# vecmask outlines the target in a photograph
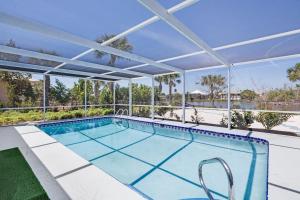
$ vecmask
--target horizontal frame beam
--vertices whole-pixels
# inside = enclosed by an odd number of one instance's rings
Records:
[[[86,72],[79,71],[75,70],[63,69],[52,69],[52,67],[43,66],[39,65],[35,65],[31,64],[8,61],[0,60],[0,70],[2,69],[1,66],[14,67],[20,68],[22,69],[37,70],[41,70],[46,71],[51,69],[54,72],[64,73],[69,74],[87,76],[91,76],[99,78],[110,79],[118,80],[119,79],[124,79],[128,80],[130,78],[127,78],[115,76],[104,75]],[[80,76],[79,78],[81,78]]]
[[[23,29],[35,32],[54,38],[64,41],[68,42],[93,49],[115,55],[132,60],[139,62],[144,63],[161,68],[166,69],[173,71],[183,72],[183,70],[179,69],[163,63],[159,63],[145,57],[134,54],[127,52],[108,46],[103,46],[98,43],[94,41],[83,38],[57,29],[40,23],[35,22],[31,22],[17,17],[13,16],[0,12],[0,23],[2,23],[17,27]]]
[[[114,37],[111,38],[100,44],[103,46],[104,46],[108,45],[117,40],[141,29],[155,22],[160,20],[161,19],[157,16],[154,16],[150,18],[122,32]],[[174,13],[185,8],[190,6],[198,2],[200,0],[186,0],[168,9],[169,14],[170,13]],[[79,54],[72,58],[70,59],[72,60],[76,60],[94,51],[96,49],[89,49]],[[65,63],[63,63],[59,65],[54,68],[60,68],[65,65],[67,64]],[[49,73],[51,71],[49,71],[45,73]]]
[[[267,62],[271,62],[284,60],[300,58],[300,54],[294,54],[292,55],[282,56],[269,58],[253,60],[249,61],[241,62],[237,63],[233,63],[234,66],[237,67],[245,65],[260,63]],[[194,69],[188,70],[186,70],[187,74],[189,72],[194,72],[206,70],[215,69],[219,69],[227,67],[228,66],[222,65],[218,65],[216,66],[206,67]],[[174,74],[174,72],[169,72],[171,73],[165,73],[153,75],[156,76],[160,76],[170,74]],[[139,79],[137,78],[132,78],[135,79]]]
[[[142,5],[155,14],[176,30],[182,35],[192,42],[205,51],[216,60],[220,63],[225,65],[229,67],[232,64],[219,55],[207,44],[199,37],[186,26],[175,17],[169,13],[155,0],[138,0]]]
[[[276,34],[269,35],[257,38],[239,42],[226,45],[213,48],[214,51],[222,50],[237,47],[252,44],[270,40],[279,38],[293,35],[300,34],[300,29],[296,29],[296,30],[289,31]],[[173,57],[166,58],[164,59],[158,60],[155,62],[165,62],[172,61],[198,55],[205,54],[206,52],[202,50],[203,51],[198,51],[190,53],[177,56]],[[128,70],[142,67],[147,66],[149,66],[146,64],[139,64],[141,65],[137,65],[125,68],[123,69],[128,69]],[[186,70],[187,71],[191,71],[195,70],[196,71],[203,68],[198,68],[200,69],[196,69]],[[102,73],[105,74],[109,74],[112,72],[108,72],[106,73]],[[210,67],[205,68],[206,69]]]
[[[74,65],[92,68],[97,69],[107,70],[111,70],[115,72],[118,72],[126,74],[149,77],[153,76],[148,74],[138,72],[134,72],[126,70],[108,66],[93,63],[82,61],[77,60],[73,60],[66,58],[58,56],[51,55],[37,52],[10,47],[4,45],[0,45],[0,52],[15,54],[23,56],[36,58],[41,59],[49,60],[59,62],[63,62]]]

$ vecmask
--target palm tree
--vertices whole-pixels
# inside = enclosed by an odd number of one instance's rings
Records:
[[[202,76],[200,82],[195,83],[198,84],[200,83],[203,87],[204,86],[208,87],[209,97],[209,99],[212,103],[214,106],[214,101],[217,95],[222,91],[225,84],[226,78],[220,75],[208,75],[206,76]]]
[[[131,45],[126,37],[113,41],[113,42],[109,44],[109,46],[123,51],[130,52],[133,50],[133,46]],[[126,59],[124,58],[116,55],[110,54],[108,54],[104,52],[96,50],[95,53],[97,58],[102,58],[106,55],[109,55],[110,58],[107,64],[110,66],[114,66],[117,60],[120,59]],[[100,43],[100,44],[116,36],[117,35],[111,34],[104,34],[96,39],[96,42]],[[109,83],[108,85],[111,92],[113,92],[113,83]]]
[[[300,81],[300,63],[298,63],[293,67],[288,69],[287,71],[289,80],[293,82]]]
[[[94,102],[95,105],[98,105],[99,101],[100,91],[100,87],[105,84],[105,82],[100,80],[94,80],[94,93],[95,97]]]
[[[173,104],[172,103],[172,95],[173,87],[176,87],[176,83],[177,84],[181,83],[180,76],[179,74],[167,74],[169,75],[164,75],[163,74],[162,79],[164,83],[164,84],[168,85],[169,89],[169,95],[168,93],[169,99],[169,105]]]
[[[287,71],[289,80],[293,82],[295,82],[300,81],[300,63],[298,63],[293,67],[288,69]],[[300,84],[296,84],[297,96],[298,97],[299,97],[300,91]]]
[[[114,41],[115,42],[110,43],[109,46],[123,51],[130,52],[133,50],[133,47],[125,37]],[[101,58],[106,55],[109,55],[110,57],[110,61],[109,59],[108,65],[113,66],[117,60],[117,59],[121,59],[124,57],[120,57],[116,55],[110,54],[108,54],[104,52],[96,50],[95,53],[97,58]],[[116,36],[117,35],[111,34],[105,34],[102,36],[97,38],[96,41],[97,42],[101,44],[102,43]]]
[[[163,77],[164,76],[158,76],[156,77],[155,78],[155,82],[156,80],[159,84],[158,90],[160,94],[162,91],[162,83],[164,82]]]

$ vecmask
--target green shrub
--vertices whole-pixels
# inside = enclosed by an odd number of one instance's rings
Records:
[[[193,122],[197,124],[199,124],[202,120],[203,122],[203,117],[201,117],[197,109],[193,107],[194,111],[194,115],[191,116],[192,123]]]
[[[87,116],[98,116],[102,115],[102,110],[98,108],[92,108],[87,111]]]
[[[256,121],[261,123],[263,125],[265,129],[270,130],[276,126],[277,126],[288,120],[292,115],[292,114],[283,113],[267,112],[259,112],[257,116],[256,117]]]
[[[0,112],[0,125],[10,125],[28,121],[35,121],[42,120],[43,118],[43,112],[42,112],[38,110],[33,110],[19,111],[10,110],[6,111]],[[68,111],[66,110],[62,110],[58,112],[46,112],[46,119],[49,120],[57,120],[64,119],[79,118],[85,116],[85,111],[82,109],[78,109],[76,110],[72,110]],[[88,116],[96,116],[105,115],[113,113],[113,109],[103,108],[92,108],[88,110]]]
[[[51,112],[50,113],[46,113],[46,119],[49,120],[59,120],[60,118],[59,113]]]
[[[254,124],[255,117],[251,111],[244,111],[241,113],[237,111],[233,111],[232,113],[231,111],[231,128],[248,128],[250,127],[253,122]],[[228,126],[228,117],[224,115],[220,122],[220,124],[224,126]]]
[[[107,108],[106,108],[102,110],[102,114],[104,115],[113,114],[113,109]]]
[[[74,115],[72,113],[68,112],[60,111],[61,115],[60,114],[60,119],[69,119],[74,118]]]
[[[75,118],[80,118],[84,116],[84,110],[76,110],[72,111],[72,113],[73,114]]]

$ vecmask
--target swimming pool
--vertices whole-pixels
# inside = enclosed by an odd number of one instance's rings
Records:
[[[217,157],[224,159],[228,164],[233,174],[235,199],[267,200],[268,158],[268,142],[261,139],[195,129],[136,120],[112,117],[102,117],[102,118],[43,124],[39,124],[39,128],[99,168],[126,185],[153,199],[207,199],[207,196],[200,184],[198,176],[198,165],[200,161]],[[203,174],[205,182],[215,199],[227,199],[228,193],[227,175],[220,164],[210,164],[203,167]]]

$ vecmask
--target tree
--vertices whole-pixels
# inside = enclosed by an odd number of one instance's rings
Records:
[[[205,76],[202,76],[200,82],[199,82],[195,84],[201,84],[202,86],[206,86],[208,89],[209,95],[209,99],[212,103],[214,106],[214,103],[215,99],[224,88],[225,83],[226,79],[226,78],[220,75],[209,75]]]
[[[115,103],[128,104],[129,100],[129,88],[127,87],[120,87],[120,85],[118,84],[116,84],[116,100],[117,102]]]
[[[274,127],[279,125],[288,120],[292,115],[290,114],[284,113],[266,112],[259,112],[257,116],[256,117],[256,121],[260,122],[264,127],[265,129],[270,130]]]
[[[51,88],[51,98],[52,98],[61,105],[65,105],[69,102],[70,98],[70,91],[62,82],[57,79],[55,81],[56,85],[52,87]]]
[[[123,51],[130,52],[132,51],[133,47],[128,41],[126,37],[113,41],[113,42],[109,44],[109,46]],[[95,52],[97,58],[102,58],[106,55],[109,55],[110,59],[109,60],[108,65],[113,66],[117,60],[118,59],[123,59],[123,57],[120,57],[116,55],[110,54],[108,54],[104,52],[96,50]],[[106,41],[111,39],[117,35],[111,34],[104,34],[96,39],[96,42],[100,43],[100,44]]]
[[[31,74],[27,73],[11,72],[0,72],[0,79],[5,82],[7,82],[7,85],[9,104],[15,107],[15,106],[21,105],[22,101],[26,101],[33,100],[34,98],[34,94],[32,86],[30,82]],[[0,52],[0,59],[10,61],[19,62],[21,56],[7,53],[4,53]],[[12,40],[11,40],[5,45],[7,46],[16,48],[16,43]]]
[[[287,71],[289,80],[293,82],[300,81],[300,63],[298,63],[293,67],[288,69]]]
[[[39,106],[41,106],[42,108],[43,104],[43,91],[44,87],[43,84],[43,80],[40,80],[36,82],[32,85],[34,94],[34,97],[35,95],[34,99],[39,101]]]
[[[132,83],[132,95],[133,103],[136,104],[148,104],[150,103],[151,95],[151,87],[147,86],[148,85],[134,83],[133,85]]]
[[[247,89],[245,90],[243,90],[240,95],[241,95],[241,99],[243,100],[252,101],[258,96],[255,91]]]
[[[293,82],[295,82],[300,81],[300,63],[298,63],[293,67],[288,69],[287,71],[289,80]],[[300,93],[300,84],[296,84],[297,90],[297,95],[299,99]]]
[[[268,101],[273,101],[282,102],[282,101],[286,102],[296,98],[294,97],[296,97],[294,92],[292,88],[286,88],[284,89],[277,89],[271,90],[266,93],[266,97]]]
[[[95,94],[94,104],[96,105],[100,104],[99,103],[100,87],[105,84],[105,82],[100,80],[96,80],[92,81],[94,82],[94,96]]]
[[[79,104],[84,105],[85,101],[85,81],[82,79],[81,79],[76,83],[74,83],[74,85],[72,89],[70,91],[72,104]],[[87,91],[86,89],[87,95],[87,104],[89,103],[90,99],[90,95],[87,94],[91,94],[93,90],[93,86],[91,81],[89,80],[86,81],[87,87]]]
[[[159,83],[158,90],[159,93],[163,92],[162,91],[162,84],[164,81],[163,76],[156,76],[155,79],[155,81]]]
[[[176,84],[180,84],[181,82],[180,78],[180,74],[170,74],[166,75],[162,75],[164,84],[166,84],[167,85],[169,89],[168,92],[169,90],[168,97],[169,101],[169,105],[172,105],[172,97],[173,87],[176,87]]]
[[[105,85],[101,92],[100,97],[100,99],[101,103],[108,104],[114,103],[113,102],[113,95],[111,91],[110,90],[108,85]]]
[[[60,64],[59,62],[47,60],[35,58],[29,58],[28,63],[36,65],[38,65],[50,67],[54,67]],[[49,75],[45,75],[45,105],[48,106],[49,106],[49,102],[50,86],[51,88],[50,81],[50,77]],[[57,56],[58,55],[55,51],[51,51],[47,50],[39,49],[38,52],[46,54],[53,55]]]
[[[124,37],[116,40],[110,43],[109,46],[123,51],[130,52],[133,50],[133,46],[131,45],[126,37]],[[112,54],[108,54],[105,52],[100,51],[96,50],[95,53],[97,58],[101,59],[102,58],[107,55],[109,56],[109,60],[107,64],[107,65],[112,66],[114,66],[117,60],[120,59],[125,59],[125,58]],[[96,42],[100,43],[100,44],[106,41],[110,40],[116,36],[117,35],[111,34],[104,34],[96,39]],[[109,83],[109,88],[112,93],[113,91],[113,83]]]

